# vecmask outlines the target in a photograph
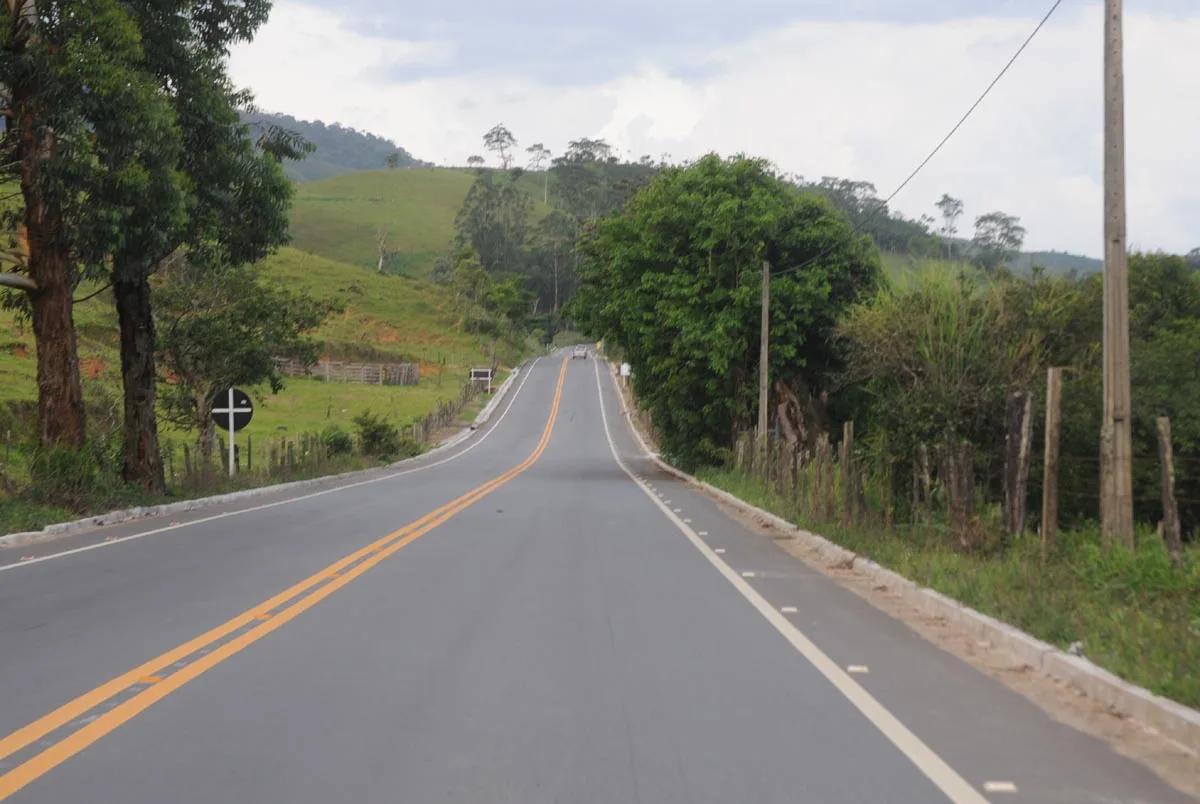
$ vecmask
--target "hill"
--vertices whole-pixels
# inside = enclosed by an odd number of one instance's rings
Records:
[[[385,271],[409,277],[429,277],[438,258],[446,254],[454,233],[454,220],[475,178],[474,170],[451,168],[415,168],[407,170],[374,170],[336,176],[299,186],[292,213],[293,246],[297,249],[334,260],[372,269],[378,267],[380,238],[385,236]],[[535,199],[535,218],[539,218],[550,209],[541,203],[543,190],[541,174],[524,173],[517,182]]]
[[[1038,265],[1046,269],[1048,273],[1066,273],[1075,272],[1081,275],[1100,272],[1104,269],[1102,260],[1066,252],[1050,251],[1022,253],[1013,263],[1014,270],[1024,273],[1028,273],[1033,265]]]
[[[353,385],[292,378],[278,395],[261,388],[254,424],[253,433],[270,434],[283,428],[295,433],[336,423],[350,430],[352,417],[369,408],[402,426],[428,413],[438,402],[455,396],[470,366],[486,363],[485,343],[456,329],[448,310],[449,297],[444,290],[428,282],[378,274],[361,268],[286,248],[264,262],[265,278],[322,298],[343,301],[345,311],[332,317],[315,333],[324,354],[335,359],[422,362],[422,381],[415,387]],[[110,294],[102,293],[77,305],[75,311],[84,392],[94,410],[105,411],[104,416],[119,423],[120,400],[119,343],[116,315]],[[36,354],[32,330],[8,311],[0,311],[0,403],[32,403],[36,398]],[[10,426],[0,430],[0,464],[15,456],[9,453],[27,434]],[[163,426],[163,442],[186,441],[191,437]],[[439,381],[437,365],[444,362],[444,372]],[[80,288],[80,297],[96,289]]]
[[[430,167],[430,163],[419,160],[391,140],[336,123],[328,124],[321,121],[302,121],[288,115],[264,113],[245,114],[243,119],[252,124],[275,125],[298,133],[315,146],[317,150],[302,161],[286,163],[286,172],[296,181],[305,182],[356,171],[382,169],[388,166],[389,157],[395,156],[395,168]]]

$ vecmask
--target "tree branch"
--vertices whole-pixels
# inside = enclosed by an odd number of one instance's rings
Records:
[[[72,299],[72,304],[79,304],[89,300],[99,295],[112,287],[112,283],[110,283],[103,286],[96,291],[80,299]]]
[[[24,275],[8,273],[0,273],[0,286],[13,288],[25,291],[31,293],[38,292],[37,284],[30,278]]]

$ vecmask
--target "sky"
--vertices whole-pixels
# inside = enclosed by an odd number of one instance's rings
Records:
[[[407,0],[402,5],[365,0],[277,0],[269,21],[251,43],[239,45],[229,59],[234,82],[252,89],[261,108],[305,119],[338,122],[390,138],[417,157],[441,165],[464,165],[471,154],[485,155],[481,136],[497,122],[510,128],[522,149],[539,142],[558,155],[572,139],[602,137],[624,157],[685,160],[710,152],[765,157],[783,171],[812,179],[834,176],[872,182],[882,197],[891,194],[967,110],[1047,12],[1053,0],[619,0],[593,6],[538,0]],[[959,234],[969,234],[975,217],[998,210],[1018,216],[1028,231],[1025,248],[1101,256],[1103,249],[1103,5],[1097,0],[1066,0],[1002,81],[943,150],[892,203],[911,217],[937,213],[934,204],[945,192],[965,201]],[[1184,252],[1200,244],[1200,31],[1200,5],[1194,0],[1124,0],[1129,244],[1133,249]]]

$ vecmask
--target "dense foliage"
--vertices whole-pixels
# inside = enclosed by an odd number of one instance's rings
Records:
[[[256,267],[202,264],[180,259],[160,273],[154,292],[154,308],[159,336],[157,345],[162,383],[162,404],[168,420],[200,434],[201,451],[209,455],[213,446],[212,406],[218,394],[230,387],[269,384],[276,393],[284,384],[276,359],[296,358],[307,364],[317,361],[316,343],[308,336],[333,309],[332,305],[280,287],[263,284]]]
[[[817,399],[829,388],[839,362],[831,343],[831,333],[842,310],[874,290],[879,274],[878,256],[868,240],[853,237],[846,221],[823,198],[796,193],[761,160],[708,156],[686,168],[667,168],[616,215],[596,222],[581,244],[580,288],[570,314],[590,331],[602,335],[626,356],[632,367],[636,392],[653,416],[666,452],[686,466],[714,461],[752,419],[757,399],[762,261],[767,260],[780,275],[771,282],[771,377],[809,399]]]

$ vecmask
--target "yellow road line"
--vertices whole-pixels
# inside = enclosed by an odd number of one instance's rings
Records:
[[[537,461],[548,446],[559,408],[568,360],[563,359],[552,405],[542,436],[533,452],[520,464],[410,524],[345,557],[277,595],[200,636],[113,679],[0,740],[0,759],[7,757],[70,722],[121,691],[148,678],[164,668],[254,621],[259,624],[160,680],[0,777],[0,802],[199,675],[272,632],[396,552],[427,533],[528,469]],[[324,581],[328,582],[263,620],[261,616]]]

